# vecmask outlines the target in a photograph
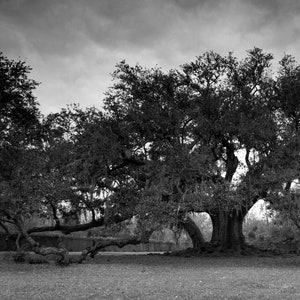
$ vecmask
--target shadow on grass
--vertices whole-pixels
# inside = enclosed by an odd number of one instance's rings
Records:
[[[267,257],[251,256],[209,257],[202,256],[198,257],[182,257],[162,255],[148,255],[142,256],[138,255],[130,256],[111,256],[107,255],[105,256],[97,255],[94,259],[90,259],[85,262],[87,264],[113,264],[136,265],[154,266],[158,267],[161,266],[179,268],[183,266],[193,268],[197,267],[214,268],[224,268],[242,266],[240,267],[259,268],[300,268],[300,256],[277,256]]]

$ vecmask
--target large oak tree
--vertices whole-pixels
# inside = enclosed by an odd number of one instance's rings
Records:
[[[223,250],[229,249],[240,250],[245,246],[242,230],[243,221],[250,208],[260,199],[267,199],[273,207],[298,222],[298,193],[293,187],[299,178],[298,158],[299,154],[299,114],[298,110],[299,68],[291,56],[284,56],[277,78],[271,72],[272,55],[253,47],[244,59],[239,60],[230,53],[226,57],[213,52],[207,52],[176,70],[165,72],[158,68],[147,69],[138,65],[131,67],[124,61],[118,64],[113,74],[114,84],[108,91],[103,112],[93,108],[82,110],[77,105],[42,119],[32,92],[38,83],[26,77],[31,69],[22,62],[14,62],[1,55],[1,81],[0,186],[0,226],[9,232],[9,224],[13,224],[28,241],[36,252],[41,254],[54,253],[61,255],[65,263],[69,261],[65,248],[47,249],[36,243],[30,234],[34,232],[57,231],[68,233],[119,223],[134,217],[138,224],[137,236],[119,240],[103,240],[83,252],[81,259],[109,244],[124,245],[148,240],[152,231],[162,225],[174,225],[183,227],[191,237],[194,248],[202,250],[206,247],[201,232],[190,216],[195,212],[207,212],[211,217],[213,228],[211,244]],[[23,227],[25,219],[34,214],[51,216],[54,223],[50,226]],[[64,224],[59,215],[77,217],[77,224]],[[78,221],[84,214],[87,219]]]
[[[117,120],[124,137],[124,146],[129,141],[132,147],[131,152],[143,156],[145,161],[155,175],[152,181],[150,177],[145,188],[145,196],[152,192],[152,197],[156,199],[156,206],[160,207],[166,200],[172,204],[168,214],[186,229],[193,241],[194,247],[203,248],[203,237],[189,216],[190,212],[207,212],[211,217],[213,225],[212,243],[224,249],[240,249],[244,244],[242,225],[244,217],[257,200],[266,196],[270,187],[264,178],[265,174],[265,162],[276,147],[278,138],[278,129],[271,101],[274,96],[274,81],[270,71],[272,55],[265,53],[259,48],[249,50],[245,59],[239,60],[231,54],[223,57],[212,51],[197,57],[196,61],[183,65],[180,71],[171,70],[166,74],[158,68],[145,69],[140,66],[131,67],[123,61],[117,65],[117,69],[113,75],[116,83],[107,93],[105,107],[112,119]],[[243,172],[239,171],[244,166]]]

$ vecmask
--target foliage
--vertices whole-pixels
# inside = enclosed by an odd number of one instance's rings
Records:
[[[10,60],[0,53],[0,117],[1,121],[0,130],[0,186],[1,190],[0,197],[0,221],[3,226],[3,219],[11,223],[14,215],[18,214],[22,209],[24,216],[36,209],[37,204],[36,200],[39,193],[38,185],[39,179],[39,170],[41,162],[41,157],[39,149],[43,140],[43,135],[40,122],[40,114],[38,109],[38,105],[33,95],[33,91],[38,84],[27,76],[31,69],[24,62]]]
[[[163,223],[183,221],[188,212],[207,212],[211,215],[213,223],[213,238],[218,239],[225,248],[243,243],[242,230],[242,221],[248,210],[261,198],[268,200],[273,207],[282,211],[286,210],[296,221],[298,214],[298,192],[289,190],[292,183],[299,178],[299,158],[298,117],[297,108],[299,68],[293,58],[289,56],[284,57],[277,77],[273,76],[271,69],[272,55],[257,48],[249,50],[245,59],[239,60],[231,54],[223,57],[213,52],[209,52],[182,66],[180,70],[171,70],[165,74],[160,68],[145,69],[138,65],[131,67],[122,60],[113,75],[116,84],[108,91],[105,101],[105,108],[109,117],[121,125],[114,129],[120,137],[121,144],[147,163],[144,169],[148,177],[143,188],[142,206],[148,214],[155,210],[155,216],[160,216]]]
[[[260,249],[269,250],[273,251],[278,254],[295,254],[299,255],[300,251],[300,232],[298,228],[289,220],[282,220],[275,218],[273,218],[268,221],[264,220],[251,219],[247,220],[247,222],[244,226],[244,232],[248,243]]]
[[[123,61],[118,66],[113,76],[116,83],[108,92],[105,101],[105,107],[109,117],[120,124],[119,133],[123,137],[121,143],[146,161],[149,175],[142,199],[147,199],[154,210],[164,211],[161,217],[165,219],[183,221],[188,212],[207,212],[215,217],[214,222],[221,222],[218,215],[226,213],[228,219],[234,214],[241,227],[240,214],[245,215],[247,211],[260,197],[264,197],[270,183],[262,180],[264,161],[275,147],[277,140],[277,127],[270,104],[274,83],[270,70],[272,56],[257,48],[248,51],[248,56],[241,62],[231,54],[223,57],[213,52],[209,52],[197,57],[196,61],[183,65],[180,71],[174,70],[164,73],[159,68],[145,69],[140,66],[131,67]],[[245,175],[237,177],[237,170],[243,163],[236,152],[245,151]],[[233,229],[228,228],[225,234],[231,235]],[[213,227],[222,228],[226,224]],[[261,132],[261,125],[265,130]]]
[[[270,158],[267,170],[267,174],[272,185],[272,188],[266,198],[270,204],[270,209],[279,212],[282,219],[291,219],[297,227],[300,228],[299,219],[299,189],[298,185],[300,176],[299,169],[299,153],[300,147],[299,140],[299,118],[300,114],[299,109],[300,108],[298,99],[300,90],[300,68],[295,59],[289,55],[285,55],[280,62],[280,66],[279,75],[276,84],[273,106],[277,121],[279,142],[278,141],[277,150]]]
[[[0,54],[0,117],[1,121],[0,126],[0,134],[1,148],[5,145],[20,145],[20,143],[25,144],[34,139],[36,127],[39,122],[39,115],[38,104],[33,94],[33,91],[39,83],[27,77],[31,69],[23,61],[16,61],[10,60],[1,53]]]
[[[104,112],[94,108],[83,109],[75,105],[41,118],[33,92],[38,83],[28,78],[29,68],[22,62],[11,61],[1,54],[1,91],[0,170],[1,204],[0,223],[3,228],[5,222],[20,224],[27,218],[35,214],[53,218],[53,225],[46,227],[27,228],[27,233],[59,230],[65,233],[90,229],[96,226],[112,226],[135,217],[138,226],[135,234],[139,236],[164,227],[174,228],[180,224],[191,232],[195,222],[186,223],[191,213],[208,212],[212,221],[212,241],[222,247],[238,249],[243,243],[242,224],[245,216],[252,205],[262,198],[266,199],[272,208],[281,212],[282,218],[291,218],[299,227],[299,197],[296,185],[299,179],[299,111],[300,69],[293,57],[287,55],[281,61],[281,67],[276,77],[271,72],[272,55],[257,47],[248,51],[245,59],[239,60],[230,53],[225,57],[211,51],[199,56],[192,62],[184,64],[180,69],[164,72],[159,68],[146,69],[138,65],[131,67],[124,60],[118,64],[113,75],[114,84],[107,92],[104,102]],[[61,217],[74,217],[76,224],[63,224]]]

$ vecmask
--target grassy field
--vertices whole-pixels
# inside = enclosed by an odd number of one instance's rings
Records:
[[[277,257],[207,257],[193,258],[158,256],[100,256],[81,265],[72,265],[68,267],[62,267],[46,264],[41,265],[17,264],[11,261],[0,261],[0,300],[15,299],[111,299],[164,299],[296,299],[300,299],[300,257],[291,257],[287,258]]]

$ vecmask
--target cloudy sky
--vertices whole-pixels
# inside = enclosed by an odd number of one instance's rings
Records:
[[[70,103],[80,103],[82,107],[94,105],[101,108],[103,94],[111,84],[111,75],[116,63],[124,59],[129,63],[134,65],[138,63],[146,67],[158,65],[164,69],[177,68],[182,64],[193,60],[205,51],[212,50],[224,55],[231,51],[241,58],[245,55],[245,51],[256,46],[274,54],[275,58],[279,59],[287,52],[300,60],[300,0],[294,0],[87,0],[0,0],[0,50],[9,58],[25,60],[33,69],[30,77],[42,83],[35,92],[43,114],[56,111]]]

